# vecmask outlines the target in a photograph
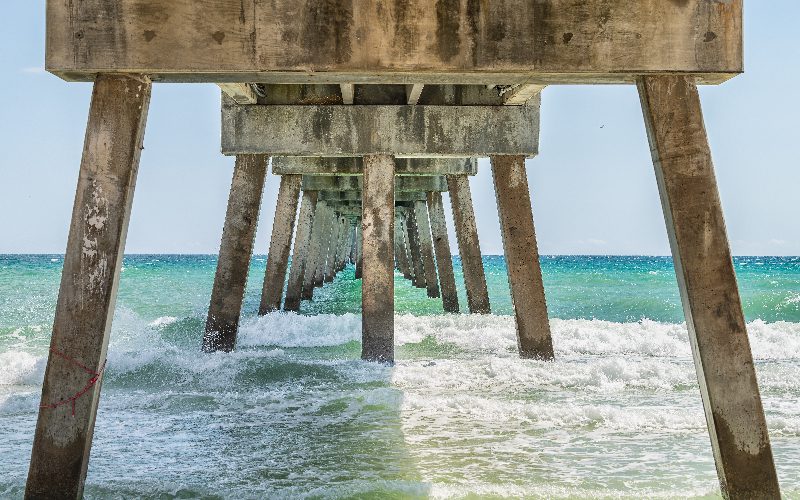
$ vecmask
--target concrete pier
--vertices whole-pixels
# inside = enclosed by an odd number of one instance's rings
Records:
[[[389,155],[369,155],[364,157],[364,169],[362,199],[363,269],[362,292],[362,360],[394,363],[394,292],[393,253],[395,200],[394,195],[394,158]]]
[[[527,358],[552,360],[554,355],[535,231],[524,156],[493,156],[491,160],[493,177],[512,301],[515,313],[517,337],[520,357]]]
[[[234,349],[238,328],[239,318],[247,280],[266,173],[268,157],[261,155],[239,155],[236,159],[217,266],[203,341],[203,350],[208,352],[217,350],[230,351]]]
[[[82,494],[150,88],[146,74],[163,82],[218,84],[222,92],[221,151],[238,156],[203,343],[205,350],[231,350],[234,346],[268,155],[288,157],[280,174],[314,174],[334,189],[303,188],[341,193],[340,202],[362,199],[356,277],[363,275],[363,359],[393,362],[393,246],[395,201],[418,202],[403,195],[438,189],[400,189],[402,185],[442,182],[431,175],[447,175],[470,312],[491,312],[467,175],[478,157],[495,156],[494,176],[522,355],[547,358],[546,309],[522,157],[536,156],[539,144],[539,93],[547,84],[638,84],[723,496],[730,498],[776,498],[780,495],[695,84],[722,84],[743,71],[743,0],[501,0],[478,2],[407,0],[401,2],[333,1],[201,2],[146,0],[103,2],[47,1],[46,70],[68,81],[96,82],[47,367],[26,495],[30,498],[79,498]],[[339,252],[349,233],[337,239],[334,210],[354,207],[319,198],[306,249],[293,279],[302,282],[300,298],[307,298],[342,265]],[[273,237],[260,313],[279,307],[291,232],[281,216]],[[402,226],[409,273],[417,286],[435,286],[434,263],[420,247],[419,229],[428,243],[422,215],[414,226],[413,210]],[[430,222],[445,310],[452,293],[443,242],[447,231],[431,208]]]
[[[425,276],[425,281],[428,298],[439,298],[440,294],[437,271],[434,259],[433,245],[426,201],[414,201],[414,217],[416,225],[420,248],[420,254],[422,259]]]
[[[306,265],[303,271],[303,285],[301,293],[301,299],[305,300],[309,300],[313,299],[313,292],[316,285],[316,280],[320,263],[322,257],[325,229],[327,218],[328,207],[325,201],[318,201],[315,209],[308,255]]]
[[[412,284],[418,288],[427,288],[426,283],[426,277],[424,271],[424,263],[422,257],[419,239],[419,233],[413,208],[406,210],[406,216],[407,232],[409,239],[409,253],[411,261],[411,265],[413,270],[412,275]]]
[[[464,175],[448,175],[447,180],[457,238],[469,309],[471,313],[486,314],[490,313],[490,306],[486,281],[483,265],[468,177]]]
[[[119,278],[151,91],[150,80],[140,75],[99,75],[95,81],[72,215],[41,398],[25,494],[27,499],[82,498],[118,286]]]
[[[686,76],[654,76],[639,78],[638,86],[682,301],[722,493],[727,498],[780,498],[780,492],[744,318],[698,93],[694,80]]]
[[[303,191],[299,214],[287,287],[284,303],[284,311],[298,311],[301,303],[304,273],[311,249],[311,236],[318,195],[317,191]]]
[[[281,177],[273,224],[259,311],[260,316],[280,309],[282,298],[295,223],[302,177],[298,175],[285,175]]]
[[[427,201],[432,236],[436,259],[444,312],[459,313],[459,306],[451,253],[441,192],[428,192]]]

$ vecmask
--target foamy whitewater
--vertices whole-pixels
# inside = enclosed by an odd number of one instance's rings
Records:
[[[201,354],[199,348],[215,263],[211,256],[130,256],[125,261],[86,488],[86,498],[489,498],[526,497],[657,498],[718,497],[719,490],[671,260],[642,257],[551,257],[543,262],[557,361],[550,363],[518,359],[503,259],[485,257],[493,316],[441,315],[441,304],[396,276],[396,366],[388,367],[360,361],[360,285],[349,268],[298,313],[256,316],[265,259],[257,257],[251,271],[236,353]],[[0,498],[22,498],[62,263],[60,256],[0,256]],[[782,491],[787,498],[800,498],[800,258],[739,258],[735,262]]]

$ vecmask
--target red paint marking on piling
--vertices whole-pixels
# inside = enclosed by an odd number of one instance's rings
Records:
[[[67,404],[71,404],[73,417],[75,414],[75,404],[76,400],[88,392],[101,378],[105,368],[106,363],[105,359],[99,370],[95,372],[73,358],[51,347],[50,352],[64,359],[85,371],[91,376],[86,385],[80,390],[70,397],[62,400],[56,403],[39,405],[41,409],[54,409]]]

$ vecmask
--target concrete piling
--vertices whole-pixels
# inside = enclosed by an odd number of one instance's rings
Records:
[[[281,176],[268,255],[259,311],[260,316],[280,309],[285,281],[296,217],[302,176],[293,174]]]
[[[433,245],[427,206],[426,201],[421,200],[414,202],[414,217],[416,225],[420,248],[420,254],[423,264],[427,294],[428,298],[436,298],[440,297],[440,293],[437,272],[434,258]]]
[[[469,309],[471,313],[486,314],[490,313],[490,306],[478,235],[468,177],[464,175],[448,175],[447,180],[462,267]]]
[[[411,247],[409,231],[409,224],[405,210],[400,210],[400,217],[399,221],[401,224],[400,230],[402,237],[402,246],[401,251],[404,256],[405,269],[403,270],[404,278],[414,283],[414,268],[411,253]]]
[[[694,78],[689,76],[648,76],[638,79],[638,86],[689,335],[722,493],[727,498],[780,498],[780,491],[743,313],[698,93]]]
[[[398,266],[398,270],[403,274],[405,279],[410,279],[411,275],[410,275],[408,258],[405,238],[405,234],[403,227],[405,223],[403,217],[398,215],[395,220],[395,238],[396,258]]]
[[[552,360],[554,355],[535,231],[524,156],[493,156],[491,160],[493,177],[512,301],[515,313],[518,348],[521,357],[548,360]]]
[[[394,284],[393,261],[394,219],[395,204],[394,197],[394,157],[387,155],[369,155],[364,157],[364,167],[362,201],[363,267],[362,292],[362,360],[394,363]]]
[[[458,299],[449,240],[447,232],[446,222],[441,193],[437,192],[427,192],[427,202],[432,236],[436,259],[444,312],[459,313]]]
[[[304,273],[311,249],[311,236],[318,195],[317,191],[304,191],[302,197],[289,275],[284,306],[285,311],[298,311],[301,303]]]
[[[234,350],[239,320],[250,263],[266,173],[268,158],[262,155],[238,155],[236,160],[217,266],[203,341],[203,350],[208,352],[220,350],[225,351]]]
[[[330,226],[329,239],[324,270],[324,282],[332,282],[335,276],[335,260],[340,242],[341,225],[339,214],[334,212],[331,217]]]
[[[409,238],[409,253],[413,270],[412,275],[412,284],[418,288],[427,288],[426,282],[426,278],[424,270],[424,262],[422,258],[420,242],[419,241],[419,234],[414,212],[413,208],[406,211],[407,234]]]
[[[362,219],[360,216],[357,220],[356,231],[356,251],[355,274],[355,279],[362,279],[363,269],[362,264],[363,248],[362,250],[363,240]]]
[[[331,238],[332,224],[334,215],[333,210],[330,205],[326,205],[324,213],[320,214],[324,219],[322,229],[320,232],[320,254],[314,274],[314,287],[321,287],[324,283],[326,265]]]
[[[25,498],[82,498],[86,476],[123,255],[152,85],[147,77],[139,75],[98,75],[94,86],[55,316],[25,494]]]
[[[309,300],[313,299],[313,293],[316,286],[316,280],[320,263],[322,257],[324,237],[327,218],[328,207],[326,201],[318,201],[315,209],[308,255],[306,265],[303,271],[303,286],[301,292],[301,299],[305,300]]]

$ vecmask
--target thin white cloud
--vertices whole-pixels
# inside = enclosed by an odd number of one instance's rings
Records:
[[[46,72],[44,68],[42,67],[25,67],[20,70],[21,73],[32,74],[41,74]]]

